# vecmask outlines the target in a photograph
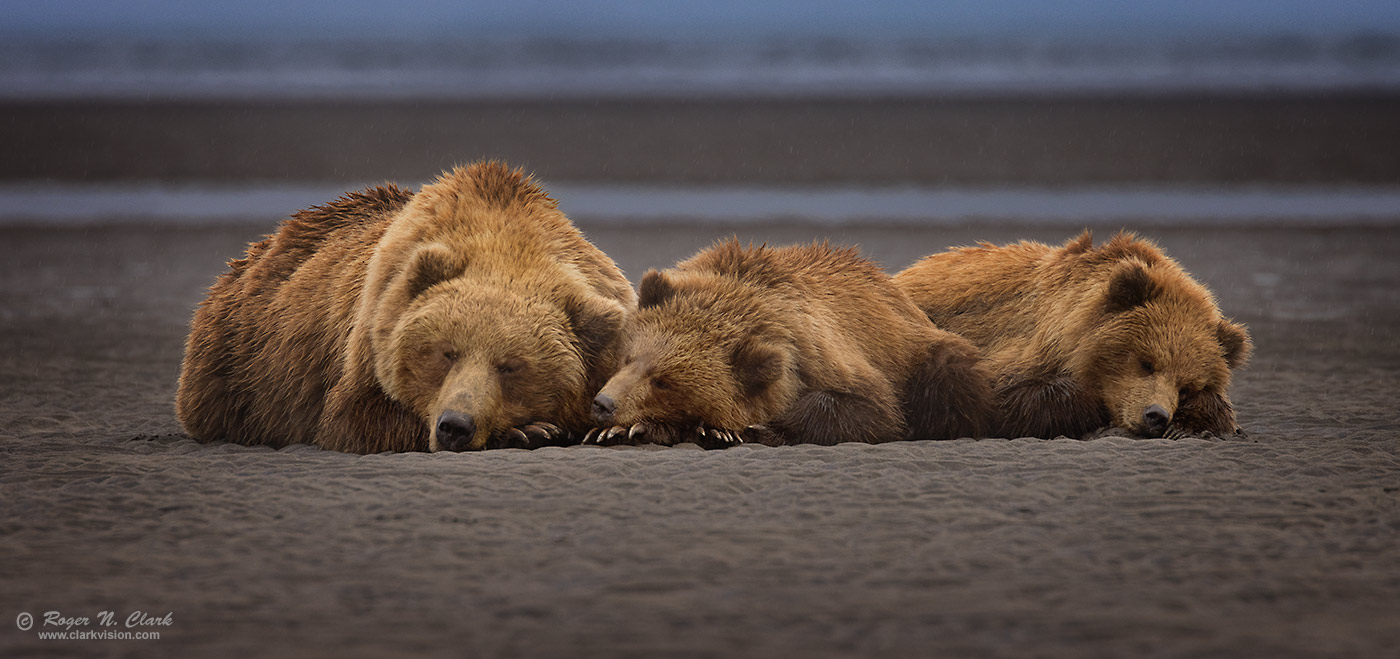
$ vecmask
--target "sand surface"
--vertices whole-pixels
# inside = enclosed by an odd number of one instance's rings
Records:
[[[207,228],[116,227],[54,230],[0,229],[0,475],[0,656],[604,656],[608,657],[1049,656],[1390,657],[1400,645],[1400,373],[1400,232],[1393,229],[1153,229],[1153,237],[1218,293],[1224,311],[1251,327],[1258,350],[1233,390],[1247,440],[991,440],[726,450],[574,448],[465,454],[345,455],[302,446],[280,450],[194,443],[179,434],[171,405],[189,313],[223,263],[272,225],[266,222]],[[740,228],[741,237],[784,243],[821,236],[855,244],[893,270],[926,252],[976,240],[1065,239],[1075,228],[823,228],[767,224]],[[634,280],[729,233],[724,227],[677,225],[644,229],[582,227]],[[15,615],[51,611],[89,617],[103,610],[173,615],[158,641],[43,641],[14,627]]]

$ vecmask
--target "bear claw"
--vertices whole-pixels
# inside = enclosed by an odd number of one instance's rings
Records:
[[[1137,438],[1139,436],[1126,429],[1115,426],[1105,426],[1084,435],[1079,439],[1086,440],[1092,440],[1110,437]]]
[[[650,442],[669,446],[677,435],[675,430],[667,431],[666,427],[655,428],[650,424],[643,422],[628,426],[616,426],[592,429],[582,438],[581,444],[607,446],[625,444],[635,445]],[[742,432],[733,432],[699,425],[694,428],[692,442],[706,449],[720,449],[743,444],[746,440]]]
[[[527,448],[529,445],[529,439],[523,431],[519,428],[511,428],[504,432],[505,447],[514,448]]]
[[[1198,432],[1194,432],[1184,427],[1177,426],[1169,428],[1163,435],[1164,439],[1175,440],[1191,438],[1210,440],[1225,440],[1232,436],[1240,437],[1244,436],[1242,431],[1237,430],[1233,433],[1218,434],[1210,430],[1203,430]]]
[[[745,443],[741,433],[736,433],[716,428],[707,428],[701,425],[695,428],[695,443],[705,449],[721,449]]]
[[[646,441],[647,434],[651,431],[651,427],[645,423],[638,423],[630,426],[614,426],[606,428],[595,428],[589,431],[582,440],[582,444],[606,446],[625,444],[638,444]]]
[[[617,426],[602,428],[595,428],[589,431],[585,436],[582,443],[593,445],[613,445],[612,440],[621,434],[625,434],[625,429]]]
[[[568,433],[553,424],[545,422],[535,422],[521,427],[520,429],[533,447],[558,444],[563,440],[568,438]]]
[[[604,446],[610,446],[625,443],[629,438],[629,428],[621,426],[614,426],[606,428],[596,428],[590,431],[584,438],[583,443],[588,444]]]

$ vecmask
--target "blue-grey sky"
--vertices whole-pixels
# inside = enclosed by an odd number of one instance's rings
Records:
[[[894,0],[717,0],[689,2],[658,0],[497,0],[490,2],[427,0],[372,2],[365,0],[241,0],[215,3],[196,0],[11,0],[0,23],[0,35],[62,39],[109,36],[246,39],[264,36],[322,38],[357,37],[547,37],[668,39],[673,38],[793,36],[992,37],[1018,36],[1123,38],[1245,36],[1286,34],[1326,36],[1364,31],[1400,33],[1400,1],[1394,0]]]

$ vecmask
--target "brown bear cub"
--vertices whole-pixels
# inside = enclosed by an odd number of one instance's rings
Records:
[[[390,185],[347,195],[326,205],[299,212],[220,276],[194,314],[176,400],[178,418],[193,438],[277,446],[303,442],[354,453],[528,447],[561,442],[591,427],[591,399],[617,367],[621,325],[636,299],[630,286],[611,259],[587,242],[540,187],[522,172],[489,161],[451,170],[415,194]]]
[[[990,381],[971,342],[936,328],[892,283],[888,275],[853,249],[835,249],[823,244],[777,248],[745,246],[730,238],[667,270],[646,272],[639,288],[639,306],[626,322],[622,368],[594,399],[595,414],[602,428],[589,433],[584,442],[601,444],[694,442],[713,449],[748,440],[772,445],[954,438],[983,435],[991,408]]]
[[[1058,248],[1034,242],[961,248],[929,256],[895,276],[895,281],[936,324],[972,340],[982,351],[985,364],[994,374],[1001,417],[996,433],[1010,437],[1081,437],[1108,426],[1141,436],[1174,438],[1205,433],[1223,435],[1239,431],[1228,394],[1232,370],[1245,364],[1252,348],[1247,329],[1223,317],[1212,294],[1152,243],[1124,232],[1096,248],[1087,231]]]

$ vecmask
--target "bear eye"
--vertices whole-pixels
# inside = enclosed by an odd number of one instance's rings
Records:
[[[652,382],[652,386],[657,389],[662,390],[668,390],[672,387],[669,381],[663,378],[653,378]]]
[[[454,350],[447,350],[442,353],[443,358],[450,363],[454,363],[458,360],[460,356],[458,352]]]
[[[522,361],[517,359],[510,359],[497,364],[495,368],[498,373],[504,375],[508,375],[516,372],[525,366]]]
[[[1140,365],[1143,372],[1150,375],[1155,373],[1155,366],[1153,362],[1147,359],[1140,360]]]

